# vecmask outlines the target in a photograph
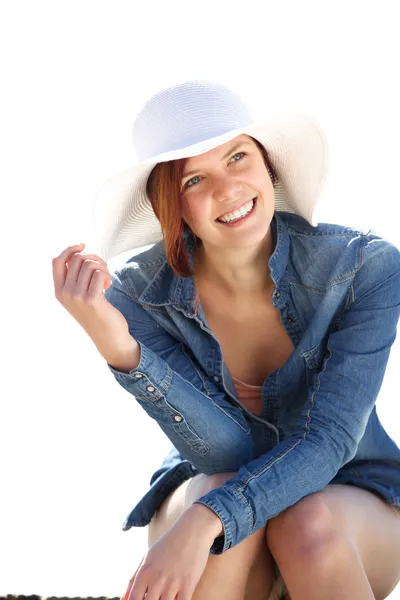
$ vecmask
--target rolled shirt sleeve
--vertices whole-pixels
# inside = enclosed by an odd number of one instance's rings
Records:
[[[295,434],[280,443],[270,451],[242,466],[237,474],[220,487],[210,491],[195,502],[206,505],[218,515],[223,524],[224,534],[216,538],[210,550],[210,554],[220,554],[243,541],[273,518],[306,496],[322,489],[334,478],[340,468],[354,457],[379,393],[396,333],[400,312],[400,252],[394,245],[380,239],[369,241],[365,246],[360,268],[356,272],[352,284],[353,301],[345,314],[339,327],[328,338],[321,368],[309,388],[307,398],[296,427]]]
[[[178,435],[171,440],[180,453],[197,468],[207,475],[212,473],[213,466],[218,467],[216,455],[211,465],[208,456],[208,444],[218,449],[218,454],[226,469],[235,471],[252,456],[252,441],[250,435],[242,435],[249,430],[245,416],[229,399],[225,391],[217,386],[198,365],[193,362],[189,349],[181,341],[170,334],[148,314],[146,310],[129,295],[117,273],[113,277],[112,285],[105,293],[106,299],[122,313],[127,320],[130,332],[140,347],[140,359],[138,365],[129,372],[122,372],[107,363],[116,380],[127,392],[131,393],[152,418],[156,420],[159,413],[154,407],[155,401],[164,398],[170,407],[178,413],[179,408],[185,414],[196,414],[195,406],[201,422],[199,429],[207,432],[208,439],[204,440],[188,427],[187,434],[191,436],[190,448],[184,434]],[[226,419],[227,424],[235,425],[236,434],[230,434],[228,452],[224,452],[221,428]],[[168,437],[170,425],[159,423],[164,432]],[[189,455],[184,454],[189,449]]]
[[[140,351],[140,360],[138,366],[128,372],[122,372],[107,363],[109,368],[121,386],[136,397],[145,399],[149,396],[147,387],[151,386],[155,388],[151,395],[153,399],[164,395],[173,397],[174,392],[178,391],[175,386],[181,387],[180,392],[192,395],[197,394],[204,396],[200,390],[203,386],[201,377],[198,370],[193,367],[187,352],[183,351],[182,342],[171,335],[137,302],[132,297],[126,287],[120,273],[116,272],[113,276],[112,285],[105,292],[106,299],[123,314],[127,321],[130,333],[138,343]],[[211,381],[206,387],[213,394],[224,396],[223,392]]]

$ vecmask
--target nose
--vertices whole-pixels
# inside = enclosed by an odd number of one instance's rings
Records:
[[[220,203],[231,203],[233,204],[245,198],[244,190],[244,186],[241,182],[236,180],[230,176],[222,174],[216,178],[213,184],[213,196],[216,201]]]

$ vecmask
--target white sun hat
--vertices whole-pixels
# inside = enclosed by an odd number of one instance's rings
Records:
[[[146,192],[146,186],[149,175],[157,163],[199,155],[227,142],[239,135],[246,134],[258,140],[266,149],[271,163],[278,177],[275,188],[275,210],[298,214],[315,227],[319,224],[313,220],[313,212],[321,194],[327,173],[328,147],[326,136],[315,120],[305,115],[269,114],[261,122],[253,120],[245,103],[237,93],[225,86],[213,81],[192,80],[166,88],[157,93],[144,104],[133,124],[133,142],[136,160],[133,166],[108,179],[97,191],[94,204],[94,229],[96,239],[103,257],[108,260],[126,251],[156,243],[163,238],[160,224],[155,215]]]

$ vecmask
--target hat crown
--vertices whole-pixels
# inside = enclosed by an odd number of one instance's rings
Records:
[[[246,106],[240,96],[225,86],[215,82],[208,81],[194,80],[167,88],[157,93],[145,103],[135,120],[133,126],[133,144],[138,161],[142,162],[165,153],[182,149],[221,135],[233,130],[242,128],[251,124],[252,120]]]

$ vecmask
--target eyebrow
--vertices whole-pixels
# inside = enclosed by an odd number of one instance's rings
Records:
[[[251,145],[250,142],[244,141],[241,142],[235,145],[223,156],[221,160],[224,160],[233,152],[244,145]],[[183,179],[192,174],[198,173],[199,169],[195,170],[189,171],[182,175],[182,179]]]

